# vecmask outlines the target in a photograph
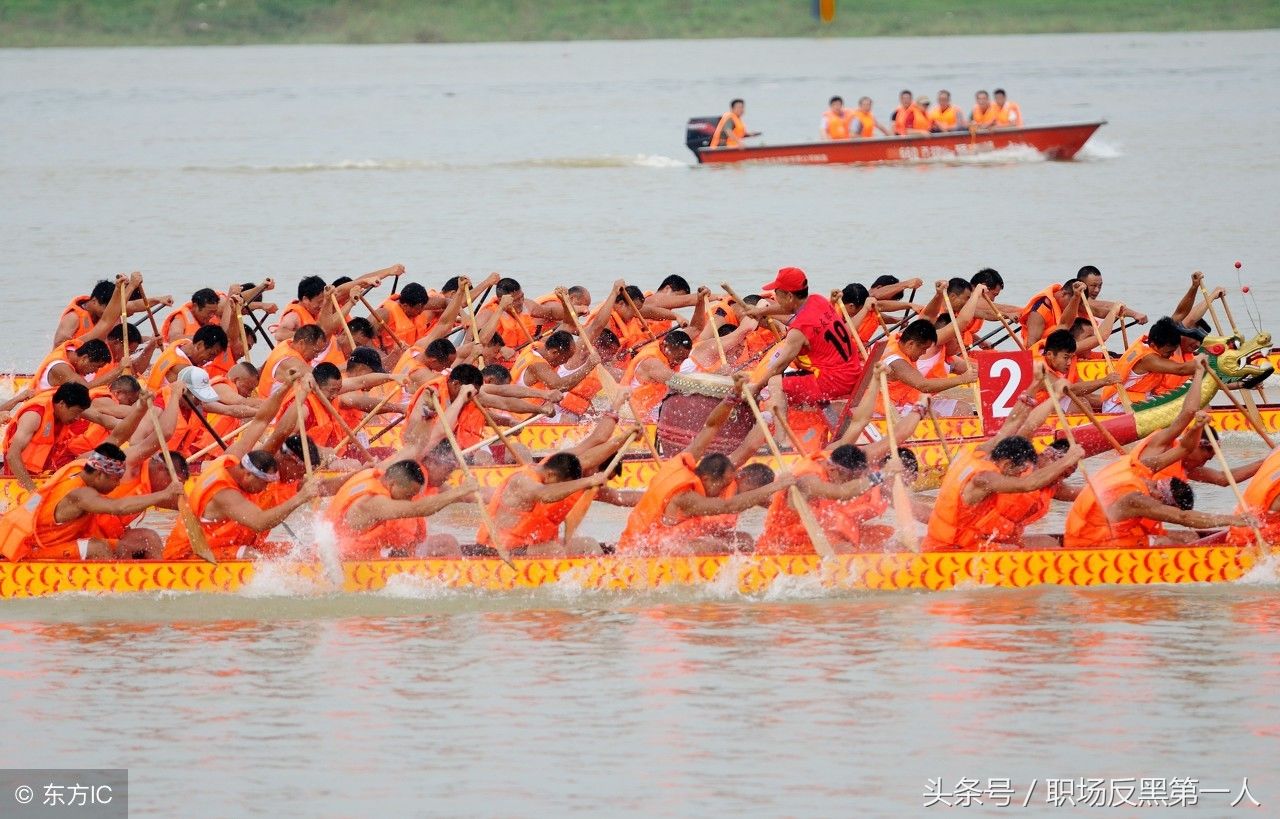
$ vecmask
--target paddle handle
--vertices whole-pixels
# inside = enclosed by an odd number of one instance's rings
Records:
[[[179,516],[185,528],[194,554],[212,564],[217,564],[217,560],[208,544],[205,534],[189,504],[185,491],[177,499]],[[160,420],[153,405],[147,408],[148,417],[154,429],[161,455],[172,482],[177,485],[181,485],[165,438]],[[143,463],[142,468],[147,468]]]

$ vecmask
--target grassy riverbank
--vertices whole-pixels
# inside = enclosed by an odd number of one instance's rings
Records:
[[[0,46],[92,46],[278,43],[370,43],[803,36],[856,36],[1258,29],[1280,27],[1280,4],[1272,0],[889,0],[839,0],[836,22],[823,26],[811,15],[811,0],[0,0]]]

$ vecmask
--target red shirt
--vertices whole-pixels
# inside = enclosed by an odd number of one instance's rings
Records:
[[[821,379],[833,381],[851,387],[858,380],[863,368],[863,363],[850,336],[848,329],[828,300],[820,295],[810,295],[789,323],[790,329],[801,331],[807,343],[796,360],[797,365],[813,372]]]

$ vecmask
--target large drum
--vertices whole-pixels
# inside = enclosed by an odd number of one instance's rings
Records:
[[[706,374],[682,374],[672,379],[668,385],[670,392],[659,407],[656,436],[661,454],[671,456],[685,448],[705,426],[707,418],[724,397],[733,395],[733,381],[728,377]],[[739,447],[754,426],[754,420],[749,408],[744,403],[734,408],[717,437],[708,447],[707,452],[730,453]]]

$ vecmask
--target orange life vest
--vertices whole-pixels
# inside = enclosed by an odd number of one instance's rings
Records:
[[[403,343],[410,346],[429,332],[432,326],[431,316],[426,310],[411,319],[400,304],[400,294],[394,294],[382,302],[379,307],[387,312],[385,326],[389,332],[383,331],[380,336],[380,340],[384,347],[389,348],[395,345],[394,338],[398,338]]]
[[[260,398],[268,398],[279,384],[275,379],[275,373],[279,365],[288,358],[294,358],[299,360],[309,367],[310,363],[297,350],[293,345],[292,341],[284,341],[276,344],[259,370],[259,381],[256,393]]]
[[[1280,542],[1280,513],[1271,510],[1280,495],[1280,449],[1276,449],[1266,458],[1243,491],[1244,507],[1237,507],[1237,513],[1252,514],[1259,519],[1259,527],[1265,540],[1269,543]],[[1228,542],[1238,545],[1248,545],[1255,542],[1253,531],[1250,527],[1232,527],[1229,533]]]
[[[994,521],[996,528],[992,534],[991,541],[999,543],[1022,544],[1025,527],[1045,517],[1049,512],[1057,487],[1056,483],[1042,489],[1025,492],[1001,494],[997,495],[997,515]]]
[[[971,112],[970,120],[975,127],[984,128],[989,128],[996,124],[999,115],[999,111],[994,104],[989,104],[985,112],[981,110],[975,105]]]
[[[1019,321],[1024,342],[1029,341],[1029,332],[1027,328],[1027,322],[1032,313],[1039,313],[1044,320],[1044,328],[1043,335],[1047,335],[1050,329],[1061,322],[1063,310],[1057,299],[1057,295],[1062,289],[1061,284],[1054,284],[1037,293],[1027,304],[1019,314]]]
[[[892,377],[892,371],[885,369],[891,376],[888,380],[888,390],[890,398],[896,408],[916,403],[920,400],[921,392],[917,389]],[[906,356],[901,347],[899,334],[889,335],[886,344],[886,348],[882,360],[886,368],[893,360],[898,359],[904,361],[908,366],[918,369],[917,363]],[[876,408],[879,413],[887,417],[887,409],[884,405],[882,393],[877,399]]]
[[[1114,371],[1121,379],[1121,385],[1108,385],[1102,389],[1101,396],[1105,402],[1116,398],[1122,385],[1131,403],[1138,403],[1170,391],[1167,387],[1165,374],[1154,372],[1139,373],[1134,371],[1136,366],[1142,360],[1152,356],[1159,356],[1158,350],[1148,344],[1147,337],[1143,336],[1134,342],[1114,364]],[[1186,376],[1177,376],[1179,385],[1186,380]]]
[[[75,315],[77,319],[77,326],[68,341],[73,341],[89,333],[95,326],[96,320],[92,315],[83,305],[87,302],[92,300],[92,296],[82,295],[74,298],[60,315],[60,320],[70,313]]]
[[[934,105],[929,109],[928,116],[932,126],[936,126],[939,130],[946,131],[953,130],[956,126],[958,119],[958,109],[953,105],[949,106],[944,112],[939,105]]]
[[[746,133],[745,125],[740,117],[731,110],[723,114],[717,125],[710,142],[710,147],[715,148],[722,144],[730,148],[739,147]]]
[[[975,449],[957,456],[948,468],[941,485],[930,517],[924,548],[931,551],[975,550],[993,542],[1002,522],[998,493],[991,493],[976,505],[966,505],[962,499],[963,491],[977,476],[998,471],[998,467],[984,454]]]
[[[1093,474],[1092,479],[1073,503],[1067,518],[1064,535],[1064,548],[1133,548],[1150,546],[1151,538],[1164,533],[1161,522],[1142,518],[1111,521],[1107,512],[1108,507],[1125,496],[1135,492],[1150,496],[1150,492],[1147,482],[1156,476],[1131,453],[1129,457],[1114,462]]]
[[[833,140],[849,139],[851,135],[851,123],[855,117],[850,109],[844,109],[838,114],[829,108],[823,113],[823,134],[825,138]]]
[[[1019,106],[1014,102],[1006,100],[1005,104],[999,108],[993,102],[991,108],[998,108],[995,123],[1002,126],[1015,127],[1021,127],[1024,125]]]
[[[404,518],[381,521],[363,530],[352,529],[346,517],[353,505],[360,500],[372,497],[390,497],[390,491],[382,482],[384,471],[377,468],[368,468],[355,473],[344,483],[333,497],[324,514],[334,529],[344,559],[376,559],[382,557],[384,549],[410,552],[427,538],[427,518]],[[425,488],[418,498],[436,492],[435,488]]]
[[[84,514],[72,521],[58,524],[55,517],[57,505],[73,491],[86,486],[80,473],[84,464],[79,460],[66,465],[53,474],[39,490],[5,512],[0,519],[0,552],[7,560],[14,562],[29,558],[36,559],[43,557],[65,557],[65,554],[54,554],[53,550],[69,545],[90,535],[97,516],[92,514]]]
[[[524,313],[518,314],[518,318],[512,315],[510,311],[504,311],[499,317],[498,324],[496,332],[502,340],[504,346],[514,349],[519,347],[532,337],[535,323],[531,317]],[[477,326],[483,325],[491,314],[498,309],[496,304],[491,303],[480,310],[477,316]]]
[[[501,529],[502,545],[509,550],[558,541],[559,529],[584,490],[552,503],[535,503],[532,509],[520,513],[514,526]],[[502,512],[502,502],[510,482],[518,473],[540,484],[544,482],[535,466],[526,466],[505,478],[487,504],[490,519],[499,520]],[[476,543],[490,546],[491,540],[487,526],[481,525],[476,533]]]
[[[905,135],[909,133],[928,133],[930,129],[930,124],[928,116],[914,101],[909,107],[898,106],[893,116],[894,120],[894,133],[900,135]]]
[[[303,416],[308,438],[320,447],[335,447],[343,438],[345,434],[338,423],[313,391],[306,394]],[[283,403],[280,411],[276,418],[277,423],[285,419],[295,418],[295,398],[291,394]]]
[[[60,362],[66,364],[78,375],[70,359],[79,345],[72,343],[67,343],[51,351],[36,368],[30,382],[30,388],[35,392],[51,391],[56,389],[56,385],[46,384],[47,375],[52,366]]]
[[[873,137],[875,132],[875,120],[874,115],[868,112],[863,112],[859,109],[855,109],[852,113],[852,116],[859,124],[853,132],[854,136],[865,138]]]
[[[454,430],[455,436],[461,448],[466,449],[484,440],[487,422],[474,401],[469,401],[460,411]],[[432,390],[442,411],[450,402],[447,386],[447,376],[442,375],[425,383],[414,393],[409,402],[406,417],[418,417],[422,407],[426,406],[424,397],[427,390]]]
[[[625,369],[621,381],[622,386],[632,388],[631,398],[636,410],[643,417],[636,419],[642,421],[650,417],[667,394],[668,390],[666,383],[641,381],[637,377],[637,369],[642,362],[649,360],[656,360],[664,366],[669,368],[669,364],[659,345],[655,344],[643,348],[634,356]]]
[[[205,464],[188,495],[190,506],[197,518],[211,550],[219,561],[238,559],[243,548],[259,548],[266,540],[270,532],[257,532],[234,520],[211,521],[206,516],[209,505],[218,494],[224,491],[234,491],[258,505],[259,497],[245,493],[229,472],[230,467],[238,465],[238,459],[228,456],[221,456]],[[163,555],[164,560],[189,559],[193,557],[190,541],[183,522],[180,518],[175,523],[165,543]]]
[[[677,509],[668,509],[672,499],[688,490],[706,496],[706,489],[695,471],[698,462],[691,455],[683,452],[663,463],[629,516],[617,546],[618,552],[652,552],[661,551],[665,543],[696,538],[717,529],[731,528],[736,524],[737,514],[694,517],[689,516]],[[720,497],[731,497],[737,485],[730,485]],[[668,523],[668,518],[675,518],[673,523]]]
[[[73,426],[60,423],[55,416],[52,392],[46,392],[31,398],[16,410],[4,432],[3,451],[7,452],[16,433],[19,419],[29,412],[40,413],[40,422],[28,445],[21,454],[21,460],[29,473],[35,474],[63,466],[71,459],[66,446],[74,434]],[[7,462],[4,468],[4,474],[13,474]]]
[[[182,317],[184,321],[183,335],[189,338],[201,326],[195,316],[193,310],[194,306],[192,302],[187,302],[167,316],[161,326],[161,338],[166,344],[170,344],[177,340],[173,337],[172,324],[176,318]]]
[[[152,365],[146,381],[147,389],[156,392],[170,382],[170,372],[176,377],[177,373],[186,367],[192,366],[192,362],[187,354],[183,351],[182,347],[188,341],[178,341],[167,346],[156,361]]]

